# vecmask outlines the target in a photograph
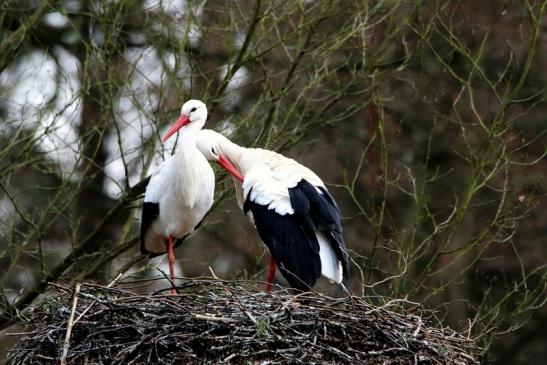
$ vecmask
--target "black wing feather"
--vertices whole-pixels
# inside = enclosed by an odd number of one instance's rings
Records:
[[[293,215],[280,215],[273,210],[269,210],[267,206],[260,205],[247,199],[244,204],[244,211],[248,213],[249,209],[253,213],[254,222],[261,238],[268,247],[271,253],[276,260],[280,271],[289,283],[291,287],[304,291],[309,290],[315,283],[317,279],[321,274],[321,266],[319,252],[319,244],[314,234],[310,234],[309,230]]]
[[[330,242],[336,256],[342,263],[344,277],[348,277],[349,273],[349,257],[343,237],[343,231],[339,208],[329,192],[323,187],[318,187],[323,194],[320,194],[314,186],[303,178],[294,188],[288,190],[291,200],[291,204],[296,214],[301,215],[303,220],[307,222],[312,221],[313,227],[325,233]],[[308,201],[309,209],[300,209],[300,207],[307,207],[298,201],[303,200],[302,195],[306,197]],[[312,226],[309,222],[309,226]]]
[[[349,276],[349,256],[345,242],[343,236],[343,229],[340,210],[337,204],[334,199],[325,187],[320,187],[320,189],[323,193],[323,198],[324,202],[327,206],[334,218],[334,228],[328,232],[337,244],[333,243],[333,247],[336,254],[342,263],[345,278]]]
[[[152,253],[145,249],[145,233],[150,227],[153,222],[159,215],[159,204],[151,202],[144,202],[143,204],[141,220],[141,241],[140,250],[143,255],[152,255]]]

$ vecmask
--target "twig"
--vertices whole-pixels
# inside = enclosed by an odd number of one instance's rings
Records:
[[[63,349],[62,356],[60,360],[60,365],[65,365],[68,352],[70,344],[70,338],[72,333],[74,314],[75,314],[78,300],[78,295],[80,291],[81,284],[77,283],[76,285],[73,302],[70,316],[68,321],[67,328]]]
[[[170,276],[165,273],[164,271],[159,268],[157,270],[169,281],[172,287],[171,289],[176,291],[177,290],[177,286],[176,285],[173,281]]]
[[[87,307],[82,312],[74,322],[75,323],[77,323],[89,310],[97,301],[97,299],[94,301]],[[110,288],[111,287],[122,277],[124,273],[120,273],[117,277],[106,286],[106,288]],[[81,284],[76,284],[79,285]]]

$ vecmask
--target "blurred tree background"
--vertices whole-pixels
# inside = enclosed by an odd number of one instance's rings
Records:
[[[177,116],[183,102],[193,97],[205,101],[210,111],[207,127],[222,132],[240,144],[277,150],[313,168],[329,185],[344,213],[345,235],[353,259],[352,276],[345,284],[350,292],[380,303],[385,298],[406,298],[436,311],[446,325],[469,333],[484,349],[484,360],[502,364],[533,364],[546,356],[547,218],[545,192],[547,112],[547,22],[545,1],[276,0],[206,1],[176,0],[5,0],[0,3],[0,295],[1,347],[9,346],[5,328],[33,302],[43,300],[49,282],[72,283],[86,279],[107,283],[123,272],[125,278],[161,276],[156,268],[166,266],[166,257],[147,260],[138,251],[139,207],[148,174],[172,153],[176,140],[161,146],[160,136]],[[179,276],[209,276],[211,268],[218,277],[263,280],[268,256],[255,231],[236,206],[231,181],[217,169],[216,205],[205,226],[177,250]],[[322,281],[317,289],[342,296],[339,288]]]

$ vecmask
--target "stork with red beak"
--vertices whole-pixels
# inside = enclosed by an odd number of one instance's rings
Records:
[[[168,252],[170,278],[174,281],[174,247],[178,246],[188,235],[192,234],[202,221],[212,206],[213,202],[215,180],[213,171],[204,156],[196,147],[196,136],[205,124],[207,117],[207,109],[205,104],[198,100],[189,100],[182,107],[180,117],[171,127],[162,139],[162,144],[180,129],[178,144],[175,154],[165,161],[161,166],[152,176],[147,187],[143,202],[141,229],[141,252],[152,257]],[[170,293],[176,294],[174,287]]]
[[[219,133],[209,130],[202,130],[198,135],[196,145],[208,160],[216,161],[228,172],[237,179],[236,189],[239,205],[250,218],[271,254],[266,290],[270,292],[276,265],[292,287],[301,290],[309,290],[321,275],[334,282],[340,283],[349,273],[349,258],[342,234],[342,226],[339,208],[322,181],[314,172],[294,160],[272,151],[238,146]]]

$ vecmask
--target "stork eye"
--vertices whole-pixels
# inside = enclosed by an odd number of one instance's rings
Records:
[[[193,112],[197,110],[197,108],[195,107],[193,107],[190,112]]]

